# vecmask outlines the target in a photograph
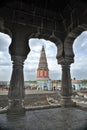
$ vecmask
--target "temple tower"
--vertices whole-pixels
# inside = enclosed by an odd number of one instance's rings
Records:
[[[49,72],[47,60],[45,50],[43,45],[42,48],[39,62],[37,72],[37,81],[38,89],[45,90],[51,90],[52,89],[51,80],[49,78]]]

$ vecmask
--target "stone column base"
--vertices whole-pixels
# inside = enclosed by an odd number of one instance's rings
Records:
[[[23,103],[24,101],[19,99],[16,99],[12,100],[8,100],[8,104],[9,102],[8,107],[7,113],[11,113],[9,114],[14,113],[16,114],[16,113],[19,114],[26,112],[25,111],[25,107],[24,109]]]
[[[66,107],[75,107],[76,106],[76,102],[73,102],[71,98],[72,97],[62,96],[60,102],[61,106]]]

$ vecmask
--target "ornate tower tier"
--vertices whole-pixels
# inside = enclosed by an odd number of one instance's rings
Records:
[[[46,80],[44,79],[48,80],[49,78],[49,71],[48,67],[47,60],[44,47],[43,45],[41,52],[39,63],[37,71],[37,78],[38,80],[42,79],[40,80]]]

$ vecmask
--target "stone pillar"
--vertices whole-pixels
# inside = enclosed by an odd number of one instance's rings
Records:
[[[9,91],[8,94],[8,102],[9,100],[8,108],[8,112],[15,112],[19,113],[24,111],[24,107],[23,105],[25,92],[24,87],[24,81],[23,70],[23,66],[25,58],[26,57],[12,55],[11,58],[11,59],[13,62],[13,69],[11,78]]]
[[[12,42],[10,46],[9,47],[9,52],[11,56],[11,60],[13,61],[13,67],[12,74],[10,82],[10,86],[8,94],[8,112],[11,113],[11,112],[14,113],[14,112],[16,113],[20,113],[24,112],[24,107],[23,105],[25,93],[24,87],[24,83],[23,66],[24,62],[27,57],[27,56],[30,51],[30,49],[28,45],[29,36],[29,32],[27,26],[23,26],[19,24],[14,23],[14,27],[13,24],[11,25],[12,37]]]
[[[71,100],[72,92],[71,78],[70,69],[70,65],[68,64],[62,64],[62,80],[61,93],[61,106],[69,107],[70,106],[75,106],[75,103]]]
[[[66,65],[62,65],[62,87],[61,92],[62,96],[71,96],[72,95],[72,91],[71,80],[70,69],[70,65],[64,64]]]
[[[57,47],[57,56],[56,57],[58,61],[58,64],[61,64],[62,70],[62,80],[61,93],[61,97],[60,102],[61,106],[67,107],[74,106],[75,106],[75,104],[72,100],[71,98],[72,94],[72,89],[71,80],[70,67],[71,63],[75,62],[74,61],[73,57],[74,59],[74,57],[73,53],[72,48],[68,48],[66,43],[64,41],[64,44],[60,42],[59,43]]]

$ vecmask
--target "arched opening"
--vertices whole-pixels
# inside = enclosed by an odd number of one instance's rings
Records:
[[[43,45],[44,45],[47,59],[48,65],[50,72],[50,78],[54,80],[59,80],[60,78],[61,73],[60,70],[60,65],[57,64],[57,60],[56,57],[57,53],[57,49],[54,43],[53,43],[49,41],[47,41],[43,39],[30,39],[29,41],[29,45],[31,50],[25,62],[25,81],[31,79],[29,80],[34,80],[36,79],[35,72],[38,66],[40,55],[41,50]],[[32,75],[33,73],[33,77]]]
[[[57,49],[56,45],[52,42],[48,40],[35,38],[33,38],[29,40],[29,45],[31,50],[25,62],[24,70],[25,84],[26,90],[25,88],[25,93],[27,93],[27,97],[26,99],[26,94],[25,97],[25,105],[33,105],[31,104],[36,105],[36,104],[39,105],[46,105],[47,103],[46,97],[44,96],[49,95],[51,98],[54,94],[54,100],[56,96],[57,98],[57,93],[55,92],[57,91],[53,92],[53,88],[55,84],[55,89],[56,91],[60,85],[61,73],[61,69],[60,65],[58,65],[56,57],[57,53]],[[43,45],[45,50],[47,61],[49,72],[49,78],[51,81],[52,88],[51,89],[47,88],[48,89],[44,88],[39,88],[38,90],[37,75],[37,71],[40,58],[42,47]],[[28,94],[32,93],[32,97],[29,95]],[[46,81],[46,85],[44,86],[48,85]],[[29,100],[26,102],[27,98]],[[36,86],[35,88],[35,84],[36,82]],[[49,92],[46,91],[50,90],[49,91]],[[36,92],[36,96],[35,94]]]
[[[87,61],[86,63],[87,59],[87,55],[86,57],[87,53],[87,31],[82,32],[77,38],[76,38],[74,42],[73,48],[75,55],[75,59],[74,57],[75,61],[73,65],[72,63],[72,76],[77,78],[80,79],[86,79],[87,75],[86,71],[87,73]]]
[[[3,87],[4,85],[8,85],[10,80],[11,74],[11,70],[12,72],[11,67],[12,66],[11,59],[9,54],[9,50],[8,49],[11,42],[11,37],[8,35],[0,32],[0,81],[2,85],[3,83]]]
[[[73,80],[75,76],[75,80],[78,81],[78,86],[75,88],[80,89],[81,89],[87,86],[87,81],[86,83],[87,79],[87,61],[86,63],[87,59],[87,55],[86,57],[87,53],[87,31],[85,31],[81,33],[74,41],[73,48],[75,56],[74,60],[74,64],[71,65],[71,69],[72,77]]]

